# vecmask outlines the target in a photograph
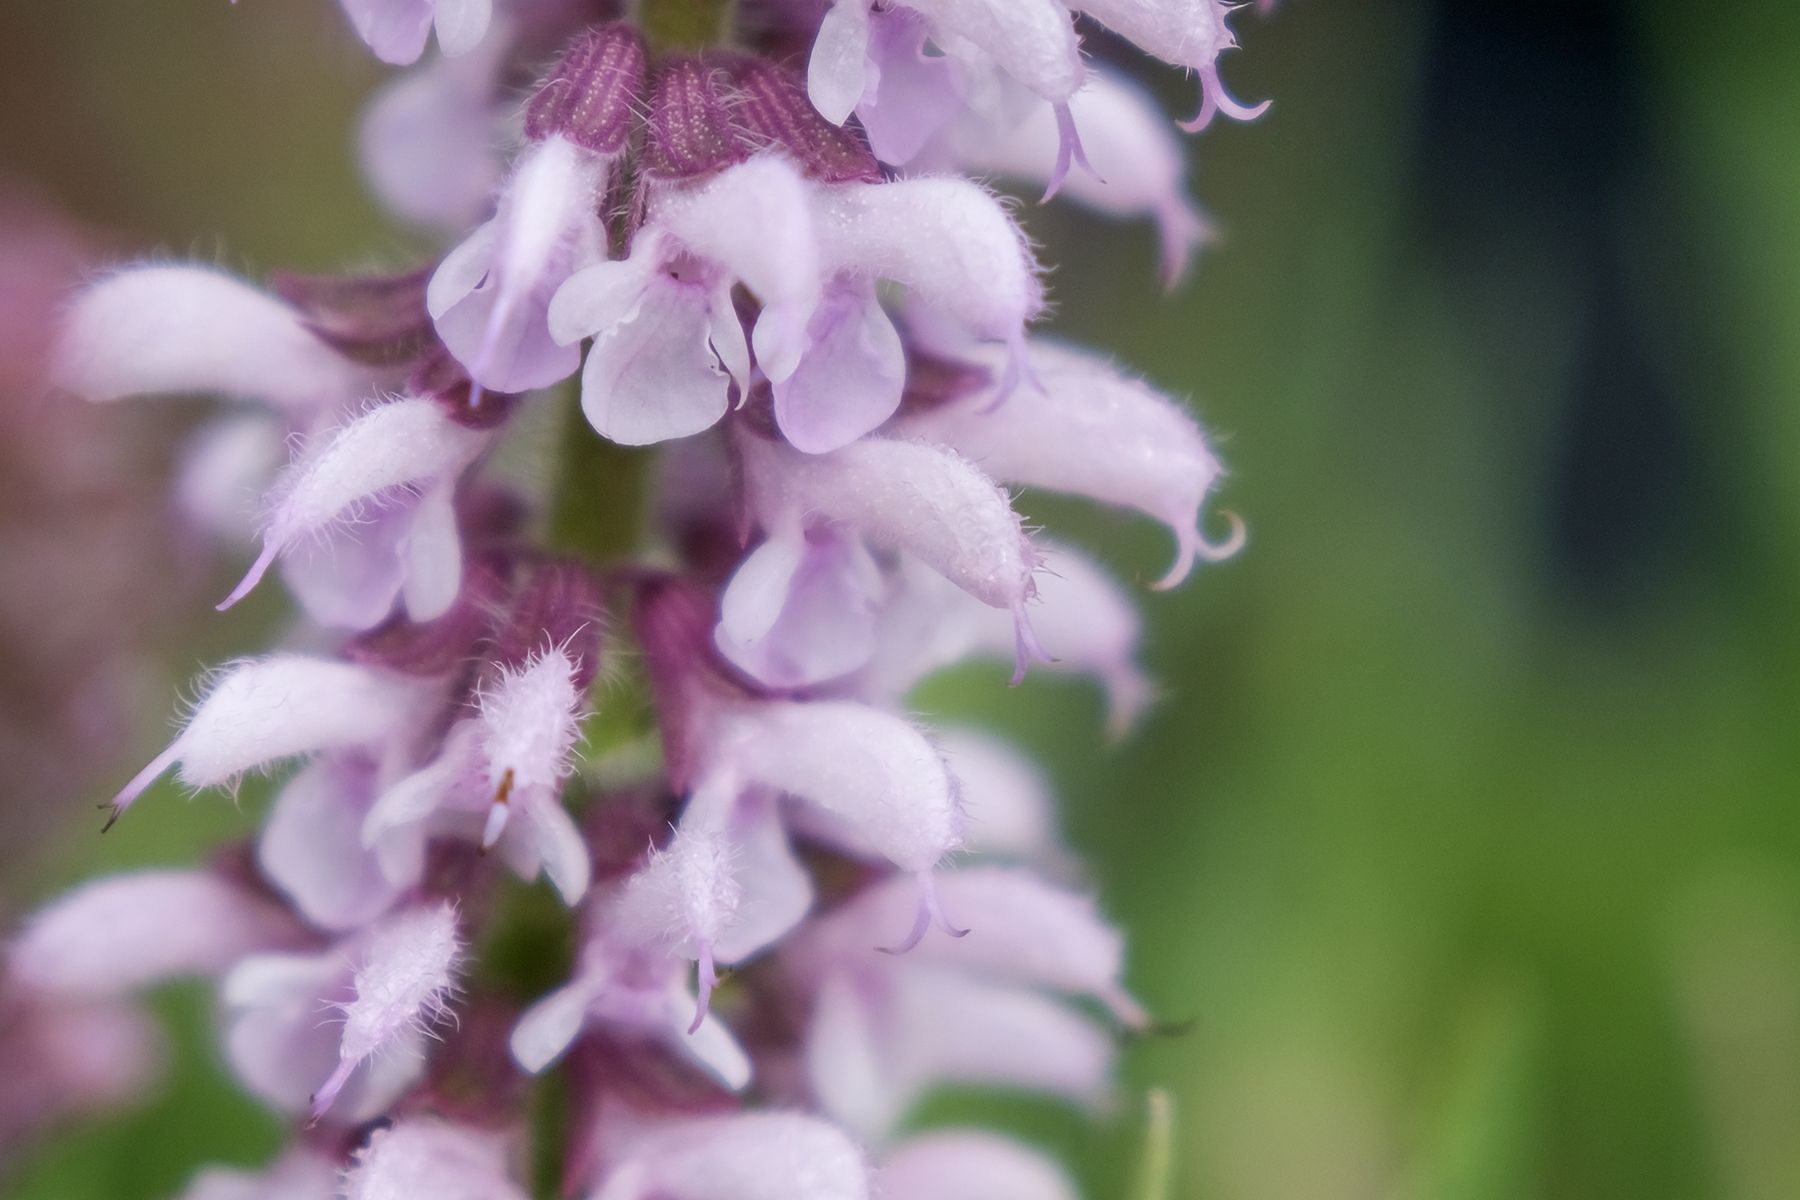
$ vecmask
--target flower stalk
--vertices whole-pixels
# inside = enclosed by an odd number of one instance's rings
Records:
[[[1224,0],[955,0],[762,4],[743,22],[729,0],[642,0],[627,19],[588,23],[577,7],[498,0],[344,0],[355,29],[383,61],[421,65],[374,102],[364,140],[374,181],[402,217],[443,228],[442,253],[386,276],[279,277],[265,290],[204,267],[130,267],[87,288],[71,305],[56,364],[64,389],[93,399],[205,390],[252,402],[229,453],[197,454],[184,495],[234,495],[263,478],[256,536],[213,530],[251,565],[225,605],[279,578],[310,628],[297,651],[238,661],[212,676],[177,737],[114,797],[112,822],[168,772],[195,789],[227,788],[249,771],[286,771],[265,826],[230,867],[147,872],[88,884],[50,905],[9,945],[7,970],[33,1006],[114,1004],[175,975],[216,980],[231,1065],[248,1092],[293,1122],[291,1148],[257,1173],[206,1172],[192,1191],[325,1200],[447,1194],[518,1200],[530,1190],[607,1200],[750,1200],[789,1178],[811,1200],[1069,1200],[1072,1184],[1046,1153],[980,1128],[906,1132],[919,1104],[944,1087],[994,1084],[1093,1106],[1110,1090],[1119,1032],[1153,1026],[1127,988],[1123,938],[1070,878],[1049,786],[1022,752],[979,730],[926,726],[907,703],[922,678],[965,659],[998,662],[994,684],[1052,670],[1093,680],[1125,732],[1150,700],[1133,596],[1103,564],[1026,526],[1011,497],[1021,485],[1073,493],[1165,524],[1175,547],[1166,587],[1241,547],[1202,531],[1223,469],[1187,407],[1093,353],[1039,338],[1047,275],[1022,213],[977,180],[996,176],[1162,230],[1164,274],[1177,276],[1203,235],[1174,125],[1131,80],[1082,56],[1078,12],[1203,80],[1202,115],[1253,116],[1222,89],[1217,59],[1234,44]],[[503,482],[486,469],[524,407],[563,404],[553,477]],[[1159,1108],[1144,1188],[1167,1178],[1168,1114]]]

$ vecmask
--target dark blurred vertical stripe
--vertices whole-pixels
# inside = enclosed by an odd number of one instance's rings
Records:
[[[1462,316],[1493,403],[1519,407],[1523,420],[1540,422],[1519,459],[1521,495],[1540,497],[1539,564],[1558,599],[1605,610],[1634,607],[1694,562],[1707,474],[1701,415],[1684,391],[1701,363],[1718,362],[1704,324],[1686,319],[1686,297],[1705,292],[1681,217],[1679,195],[1653,127],[1655,78],[1638,45],[1634,6],[1620,0],[1556,3],[1439,0],[1429,56],[1416,178],[1428,265]],[[1660,315],[1678,307],[1685,319],[1665,323]]]

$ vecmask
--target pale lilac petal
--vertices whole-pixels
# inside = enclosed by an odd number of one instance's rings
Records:
[[[481,386],[502,392],[522,392],[550,385],[576,371],[580,350],[554,341],[547,323],[549,307],[558,288],[576,271],[604,257],[605,237],[597,211],[606,171],[604,160],[558,136],[531,144],[505,187],[495,219],[441,266],[442,284],[435,275],[427,290],[427,304],[443,342]],[[484,261],[485,269],[471,287],[472,260]]]
[[[527,1200],[528,1192],[508,1174],[509,1154],[506,1138],[494,1133],[429,1117],[412,1117],[373,1133],[343,1178],[342,1200]]]
[[[870,437],[828,455],[805,455],[761,439],[744,439],[746,480],[753,504],[765,527],[779,527],[799,513],[815,513],[854,526],[873,543],[905,550],[984,603],[1017,614],[1030,595],[1035,556],[1006,494],[965,459],[930,445]]]
[[[1226,0],[1073,0],[1071,6],[1105,25],[1146,52],[1176,66],[1198,71],[1213,65],[1220,52],[1236,44],[1225,22],[1234,4]]]
[[[481,43],[489,27],[492,16],[493,0],[436,0],[434,24],[439,46],[443,54],[450,57],[465,55]]]
[[[279,557],[283,583],[309,619],[325,628],[359,631],[370,629],[389,617],[407,582],[407,567],[402,551],[412,528],[413,505],[374,507],[360,521],[335,528],[329,538],[301,538]],[[254,587],[276,557],[266,545],[238,587]]]
[[[361,843],[373,852],[385,876],[397,886],[415,884],[423,871],[425,845],[429,837],[445,829],[437,818],[454,795],[476,785],[482,776],[481,728],[478,721],[464,720],[450,728],[438,757],[387,788],[370,809],[361,828]],[[464,823],[475,831],[480,829],[480,817],[472,817]]]
[[[233,545],[254,543],[260,533],[264,492],[290,458],[281,423],[260,412],[241,412],[211,421],[195,432],[183,451],[174,488],[176,506],[185,519],[205,534]]]
[[[796,538],[773,537],[752,553],[726,587],[715,642],[723,655],[746,673],[772,688],[794,688],[840,678],[867,663],[875,649],[876,611],[884,585],[872,557],[858,539],[830,526],[812,529],[800,543],[804,550],[790,568],[786,565]]]
[[[261,955],[243,960],[224,980],[219,995],[226,1014],[225,1052],[234,1072],[247,1090],[281,1112],[296,1114],[307,1112],[313,1092],[338,1061],[341,1025],[330,1017],[330,1008],[351,999],[351,963],[342,948],[317,955]],[[335,1113],[345,1121],[363,1120],[376,1115],[419,1078],[424,1071],[424,1037],[419,1035],[377,1057],[347,1082],[335,1105]]]
[[[836,0],[820,22],[808,63],[807,80],[809,98],[820,113],[834,124],[843,125],[864,95],[867,76],[867,58],[870,36],[870,0]]]
[[[667,848],[653,853],[648,864],[628,882],[615,917],[621,925],[638,928],[688,959],[732,965],[749,958],[797,925],[812,904],[813,893],[810,879],[794,857],[773,803],[755,795],[740,798],[731,780],[717,779],[700,783]]]
[[[579,1035],[588,1018],[589,1008],[594,998],[594,989],[578,982],[546,995],[526,1009],[512,1031],[508,1045],[514,1058],[525,1071],[536,1074],[558,1059]]]
[[[265,1170],[253,1171],[213,1166],[202,1171],[191,1181],[178,1200],[338,1200],[340,1170],[332,1159],[313,1149],[297,1147],[286,1151]]]
[[[382,747],[412,726],[424,701],[435,689],[434,683],[346,663],[291,655],[278,655],[239,664],[225,672],[200,703],[179,736],[121,792],[113,804],[119,812],[170,766],[179,763],[181,780],[198,789],[223,784],[242,774],[293,756],[332,750]]]
[[[796,1113],[763,1111],[677,1119],[637,1125],[616,1115],[599,1123],[600,1152],[609,1172],[595,1200],[827,1200],[867,1200],[870,1174],[860,1150],[845,1134],[824,1120]]]
[[[446,609],[460,579],[460,557],[449,491],[459,474],[494,441],[492,431],[473,430],[451,419],[437,402],[427,399],[402,399],[378,405],[340,427],[315,437],[277,484],[262,551],[253,569],[220,607],[228,607],[252,590],[271,561],[298,541],[322,538],[371,506],[397,506],[436,522],[420,541],[433,552],[413,555],[403,576],[429,603],[412,606],[415,619],[426,620]],[[407,488],[423,489],[423,498]]]
[[[183,266],[128,268],[79,292],[66,317],[56,354],[55,379],[62,386],[90,400],[107,401],[143,393],[215,393],[260,400],[301,419],[324,406],[354,399],[370,388],[369,378],[312,334],[293,310],[233,277],[211,269]]]
[[[874,15],[869,54],[875,77],[857,113],[877,158],[896,167],[911,162],[962,107],[963,92],[947,57],[927,55],[923,52],[928,28],[916,13],[897,6]]]
[[[312,1112],[315,1119],[329,1109],[356,1066],[407,1044],[447,1013],[463,951],[454,911],[448,904],[439,904],[399,914],[377,929],[357,965],[352,984],[354,996],[345,1004],[338,1065],[312,1098]]]
[[[410,619],[420,623],[431,621],[447,613],[457,598],[464,573],[458,517],[454,503],[456,479],[451,477],[436,480],[423,491],[413,508],[411,523],[400,547],[404,580],[401,592]]]
[[[9,951],[9,969],[16,979],[31,987],[59,993],[101,997],[122,994],[181,976],[217,974],[250,951],[289,944],[297,933],[291,921],[272,905],[210,874],[198,871],[146,871],[103,879],[77,888],[38,912],[26,924]]]
[[[1119,73],[1096,69],[1069,103],[1073,120],[1084,133],[1092,170],[1070,173],[1060,195],[1101,213],[1125,218],[1148,217],[1156,220],[1163,245],[1163,274],[1171,284],[1180,276],[1197,246],[1211,236],[1209,226],[1186,191],[1186,150],[1155,100],[1142,88]],[[963,122],[948,138],[953,156],[962,168],[976,174],[995,174],[1046,185],[1061,144],[1057,118],[1048,106],[1038,106],[1020,125],[1005,128],[988,121]]]
[[[808,549],[804,535],[797,529],[772,531],[770,536],[747,556],[733,575],[720,600],[720,630],[723,640],[733,644],[754,644],[770,632],[780,617],[794,580]]]
[[[1077,1200],[1078,1193],[1067,1172],[1052,1159],[1038,1151],[1001,1135],[978,1129],[938,1129],[910,1139],[888,1155],[877,1178],[883,1200]]]
[[[872,284],[833,288],[815,311],[807,331],[809,347],[791,374],[773,382],[776,421],[790,444],[807,453],[825,453],[847,445],[883,424],[899,406],[906,372],[905,355],[898,333],[877,299]]]
[[[1096,1103],[1105,1097],[1118,1049],[1114,1038],[1088,1017],[1065,1004],[1033,992],[921,967],[898,978],[891,1048],[896,1072],[897,1112],[903,1112],[933,1088],[948,1085],[998,1087],[1050,1094],[1083,1103]]]
[[[884,1032],[879,1026],[868,996],[849,973],[840,973],[827,977],[817,992],[807,1030],[804,1063],[808,1083],[822,1111],[866,1139],[878,1140],[899,1116],[899,1108],[908,1100],[893,1088]],[[956,1019],[958,1014],[946,1013],[944,1019]]]
[[[715,265],[744,284],[768,309],[794,314],[803,329],[823,282],[810,199],[815,188],[789,159],[781,155],[763,154],[731,167],[698,187],[666,190],[654,204],[653,223],[693,255]],[[765,372],[784,373],[771,361],[763,362]],[[761,341],[757,343],[759,360],[765,358]]]
[[[951,728],[938,730],[938,747],[958,785],[964,812],[965,850],[978,854],[1004,856],[1039,862],[1056,861],[1062,854],[1052,790],[1042,771],[1016,748],[984,732],[967,728]]]
[[[961,822],[950,779],[937,752],[918,730],[902,719],[864,705],[832,701],[774,702],[738,706],[720,722],[718,754],[746,781],[772,788],[814,807],[843,823],[859,843],[907,871],[927,871],[960,843]]]
[[[358,140],[362,169],[378,199],[401,218],[430,227],[461,231],[474,227],[487,211],[501,176],[494,149],[495,101],[504,39],[494,39],[488,52],[436,60],[385,85],[373,98],[363,119]]]
[[[1020,338],[1024,324],[1042,309],[1043,294],[1036,267],[1022,234],[995,197],[971,181],[952,178],[917,178],[872,185],[846,184],[819,190],[819,227],[823,260],[835,270],[888,278],[913,291],[919,301],[979,339],[1009,341]]]
[[[258,840],[258,860],[264,874],[314,925],[331,930],[350,930],[366,924],[390,907],[401,893],[381,872],[374,858],[362,851],[360,828],[374,800],[373,769],[352,759],[325,758],[308,765],[281,789]]]
[[[923,14],[940,40],[964,40],[979,48],[1005,72],[1034,93],[1053,102],[1065,102],[1082,83],[1083,67],[1071,15],[1059,0],[904,0],[905,5]]]
[[[1041,388],[1024,389],[997,406],[978,398],[947,404],[906,421],[907,432],[950,447],[976,461],[997,480],[1080,494],[1108,503],[1134,508],[1168,525],[1177,540],[1177,562],[1159,586],[1172,586],[1186,576],[1196,558],[1217,559],[1235,552],[1241,541],[1241,531],[1217,543],[1209,542],[1198,528],[1204,504],[1223,471],[1197,424],[1182,405],[1093,355],[1041,341],[1031,346],[1028,358]]]
[[[545,647],[517,670],[507,670],[479,696],[479,709],[489,786],[498,797],[502,791],[553,798],[559,795],[579,733],[579,720],[584,698],[576,683],[576,667],[562,647]]]
[[[435,0],[340,0],[358,34],[378,58],[393,65],[406,65],[415,61],[422,55],[430,33]]]
[[[497,217],[478,226],[460,243],[445,255],[427,283],[426,304],[429,316],[438,318],[469,296],[488,276],[492,259],[502,240],[503,229]]]
[[[1123,967],[1123,943],[1118,931],[1100,916],[1090,896],[1045,883],[1025,869],[988,866],[939,873],[936,883],[941,903],[970,928],[967,937],[930,940],[911,953],[920,963],[943,964],[969,976],[1092,997],[1137,1017],[1119,983]],[[812,936],[819,939],[811,953],[826,954],[830,946],[847,955],[910,916],[917,903],[911,881],[896,877],[870,888],[833,913]]]
[[[605,335],[634,316],[659,269],[655,239],[643,233],[633,255],[625,260],[597,262],[571,275],[558,289],[547,312],[548,329],[559,344],[570,344],[588,337]]]
[[[728,409],[730,379],[711,347],[712,324],[711,299],[705,289],[662,277],[647,290],[630,318],[600,335],[590,349],[582,380],[582,407],[592,427],[603,436],[623,445],[644,445],[700,433],[717,422]]]

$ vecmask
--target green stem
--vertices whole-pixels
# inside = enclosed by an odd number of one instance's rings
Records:
[[[697,51],[724,44],[729,32],[733,0],[638,0],[637,20],[650,46],[658,51]]]
[[[596,433],[588,424],[578,402],[570,396],[561,437],[559,474],[551,499],[548,535],[552,550],[597,564],[628,558],[640,549],[648,499],[646,474],[649,452],[617,445]]]

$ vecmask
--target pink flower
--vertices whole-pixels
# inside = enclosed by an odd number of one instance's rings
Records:
[[[443,53],[450,57],[467,53],[483,39],[492,17],[492,0],[340,0],[358,34],[381,61],[402,66],[419,59],[434,28]]]
[[[600,215],[613,164],[625,149],[633,106],[638,102],[646,69],[643,45],[634,29],[618,24],[595,27],[566,52],[527,108],[526,131],[529,141],[502,190],[497,213],[444,259],[432,279],[425,298],[439,335],[479,387],[502,392],[521,392],[550,385],[572,373],[579,364],[579,351],[553,341],[546,320],[552,296],[569,276],[605,257],[606,237]]]

